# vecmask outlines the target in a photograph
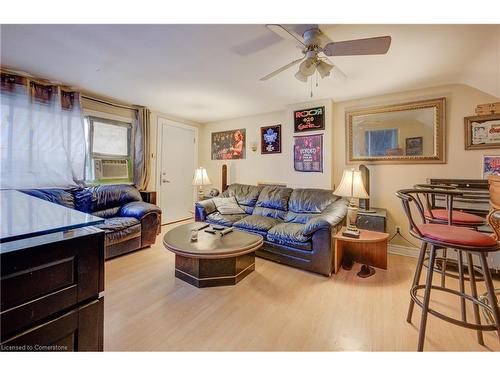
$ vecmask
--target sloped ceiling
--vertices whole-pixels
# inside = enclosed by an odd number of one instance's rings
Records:
[[[298,81],[293,77],[295,70],[291,69],[266,82],[260,82],[259,78],[302,55],[291,42],[280,39],[263,25],[1,25],[0,60],[3,65],[125,101],[148,106],[154,110],[201,123],[279,110],[292,103],[302,102],[310,99],[310,85]],[[389,53],[383,56],[332,57],[333,62],[347,75],[347,79],[335,78],[320,79],[318,87],[314,87],[314,99],[329,98],[339,101],[451,83],[464,83],[496,96],[500,96],[500,25],[321,25],[321,29],[330,39],[335,41],[383,35],[392,35],[392,43]]]

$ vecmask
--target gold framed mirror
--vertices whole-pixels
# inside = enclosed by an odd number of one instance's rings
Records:
[[[431,163],[445,163],[445,98],[433,99],[399,104],[382,106],[346,111],[347,155],[349,163],[362,162],[372,164]]]

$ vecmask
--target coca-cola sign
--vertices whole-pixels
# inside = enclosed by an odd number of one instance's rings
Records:
[[[325,107],[316,107],[302,110],[294,111],[294,132],[296,133],[308,131],[322,130],[325,129],[324,121],[324,117]]]

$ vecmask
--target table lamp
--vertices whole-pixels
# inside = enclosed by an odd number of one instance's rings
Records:
[[[209,185],[212,183],[211,182],[207,174],[206,168],[200,167],[195,170],[194,177],[191,185],[198,186],[198,200],[202,200],[203,198],[203,186]]]
[[[349,169],[344,171],[340,184],[334,192],[335,195],[349,198],[349,203],[347,217],[347,230],[343,232],[343,235],[350,237],[359,238],[359,230],[356,226],[356,221],[358,212],[358,208],[355,203],[355,198],[367,199],[369,196],[364,187],[360,170]]]

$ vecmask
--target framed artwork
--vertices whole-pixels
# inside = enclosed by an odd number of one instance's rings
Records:
[[[474,116],[464,118],[465,142],[465,150],[478,149],[491,149],[500,148],[500,114],[492,114],[494,115]]]
[[[211,160],[217,160],[240,159],[245,159],[246,147],[246,129],[237,129],[233,130],[211,133]]]
[[[406,138],[406,151],[405,155],[409,155],[414,156],[423,155],[423,137],[413,137],[409,138]]]
[[[500,177],[500,155],[485,155],[483,156],[482,165],[482,173],[483,179],[487,179],[489,176],[494,175],[499,175]]]
[[[322,140],[323,142],[323,134],[318,135],[302,136],[294,136],[294,167],[295,171],[306,172],[323,172],[323,159],[322,155],[323,147]]]
[[[281,153],[281,124],[278,125],[261,127],[261,154],[270,154]]]
[[[297,133],[309,131],[321,130],[325,130],[324,118],[325,106],[322,107],[310,108],[302,110],[294,111],[294,132]]]

